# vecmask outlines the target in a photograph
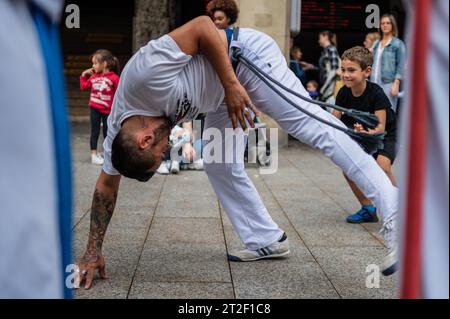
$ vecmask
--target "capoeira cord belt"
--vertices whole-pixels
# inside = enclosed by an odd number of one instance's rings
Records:
[[[347,109],[336,105],[325,103],[307,98],[285,86],[281,83],[262,70],[245,56],[243,54],[241,48],[233,48],[232,56],[233,66],[236,67],[238,62],[243,64],[257,76],[271,89],[287,102],[300,111],[318,121],[330,126],[347,134],[357,142],[367,153],[372,154],[376,153],[379,149],[383,148],[383,141],[385,133],[370,134],[363,132],[358,132],[348,128],[344,128],[336,124],[326,120],[304,109],[296,104],[273,85],[274,84],[289,93],[307,102],[315,104],[324,107],[328,107],[339,111],[353,118],[359,123],[368,128],[373,129],[377,127],[379,123],[379,119],[376,115],[351,109]],[[234,37],[236,39],[237,33],[235,28]]]
[[[289,93],[307,102],[315,104],[320,106],[332,108],[341,112],[355,119],[356,121],[364,126],[372,129],[378,126],[379,121],[376,115],[351,109],[347,109],[331,104],[325,103],[307,98],[296,92],[288,88],[274,79],[272,77],[262,70],[246,57],[243,54],[240,48],[234,48],[232,58],[233,59],[243,64],[257,76],[271,89],[287,102],[300,111],[318,121],[330,126],[347,134],[357,142],[360,144],[367,153],[372,154],[376,153],[379,149],[383,148],[383,141],[385,133],[370,134],[363,132],[358,132],[348,128],[344,128],[336,124],[326,120],[308,111],[296,104],[273,85],[273,83]]]

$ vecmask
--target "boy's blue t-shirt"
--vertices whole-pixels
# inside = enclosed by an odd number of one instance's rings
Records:
[[[392,108],[389,100],[380,86],[374,83],[367,81],[367,85],[366,89],[362,95],[358,97],[353,96],[351,89],[345,86],[341,88],[336,98],[336,104],[339,106],[350,109],[355,109],[361,111],[368,112],[372,114],[379,110],[385,109],[387,113],[386,118],[386,128],[387,136],[396,136],[396,115]],[[352,128],[357,122],[352,118],[344,114],[341,119],[346,126]]]

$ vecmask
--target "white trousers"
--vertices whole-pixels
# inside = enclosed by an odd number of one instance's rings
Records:
[[[343,170],[348,177],[353,180],[368,198],[372,200],[380,210],[385,222],[395,217],[398,205],[398,189],[394,187],[387,176],[377,164],[373,157],[364,152],[361,147],[346,134],[311,118],[293,107],[266,86],[260,79],[240,63],[237,70],[237,77],[258,109],[273,118],[285,131],[306,144],[321,151]],[[249,249],[258,249],[273,243],[282,235],[282,231],[271,218],[254,186],[246,174],[242,160],[244,148],[235,143],[236,159],[234,163],[219,163],[205,164],[206,173],[223,207],[240,238]],[[285,59],[275,42],[268,35],[249,29],[241,29],[240,39],[236,42],[232,42],[231,46],[238,46],[243,50],[243,54],[281,83],[306,97],[309,96],[301,83],[288,67]],[[224,134],[225,128],[231,127],[231,122],[228,118],[226,107],[222,105],[216,112],[207,114],[205,128],[217,128]],[[328,121],[344,127],[342,122],[320,107],[304,101],[290,94],[282,92],[298,105]],[[222,133],[224,149],[234,141]]]

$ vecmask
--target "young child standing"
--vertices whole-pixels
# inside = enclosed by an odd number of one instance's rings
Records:
[[[110,51],[101,49],[95,52],[91,58],[92,64],[92,68],[85,70],[80,77],[80,86],[81,90],[91,89],[89,105],[91,109],[90,115],[91,127],[90,145],[91,153],[91,163],[101,165],[103,164],[103,159],[97,152],[97,145],[100,132],[101,123],[103,123],[103,137],[106,138],[107,132],[107,118],[110,113],[113,100],[119,81],[119,76],[120,68],[118,59],[112,55]]]
[[[351,127],[358,131],[363,131],[370,134],[375,134],[381,132],[387,132],[384,141],[384,147],[377,152],[374,156],[378,164],[388,176],[394,186],[397,184],[396,179],[392,171],[392,166],[396,156],[396,118],[395,114],[392,110],[389,100],[380,86],[367,80],[370,77],[373,59],[371,52],[367,48],[361,47],[354,47],[344,52],[342,56],[342,75],[345,85],[339,92],[336,99],[336,104],[345,108],[351,108],[377,115],[380,123],[374,130],[364,128],[361,124],[357,123],[351,118],[338,111],[334,111],[333,114],[344,122],[348,127]],[[358,199],[362,206],[360,210],[347,218],[347,222],[351,223],[378,222],[376,208],[368,198],[366,198],[359,188],[344,174],[353,192]]]

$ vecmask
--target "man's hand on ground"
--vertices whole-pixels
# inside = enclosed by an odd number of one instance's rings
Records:
[[[78,264],[79,269],[80,273],[80,278],[79,285],[82,286],[84,282],[84,289],[91,289],[93,281],[95,272],[98,268],[99,275],[101,279],[107,279],[105,271],[105,262],[104,258],[102,254],[85,252],[85,254]]]

